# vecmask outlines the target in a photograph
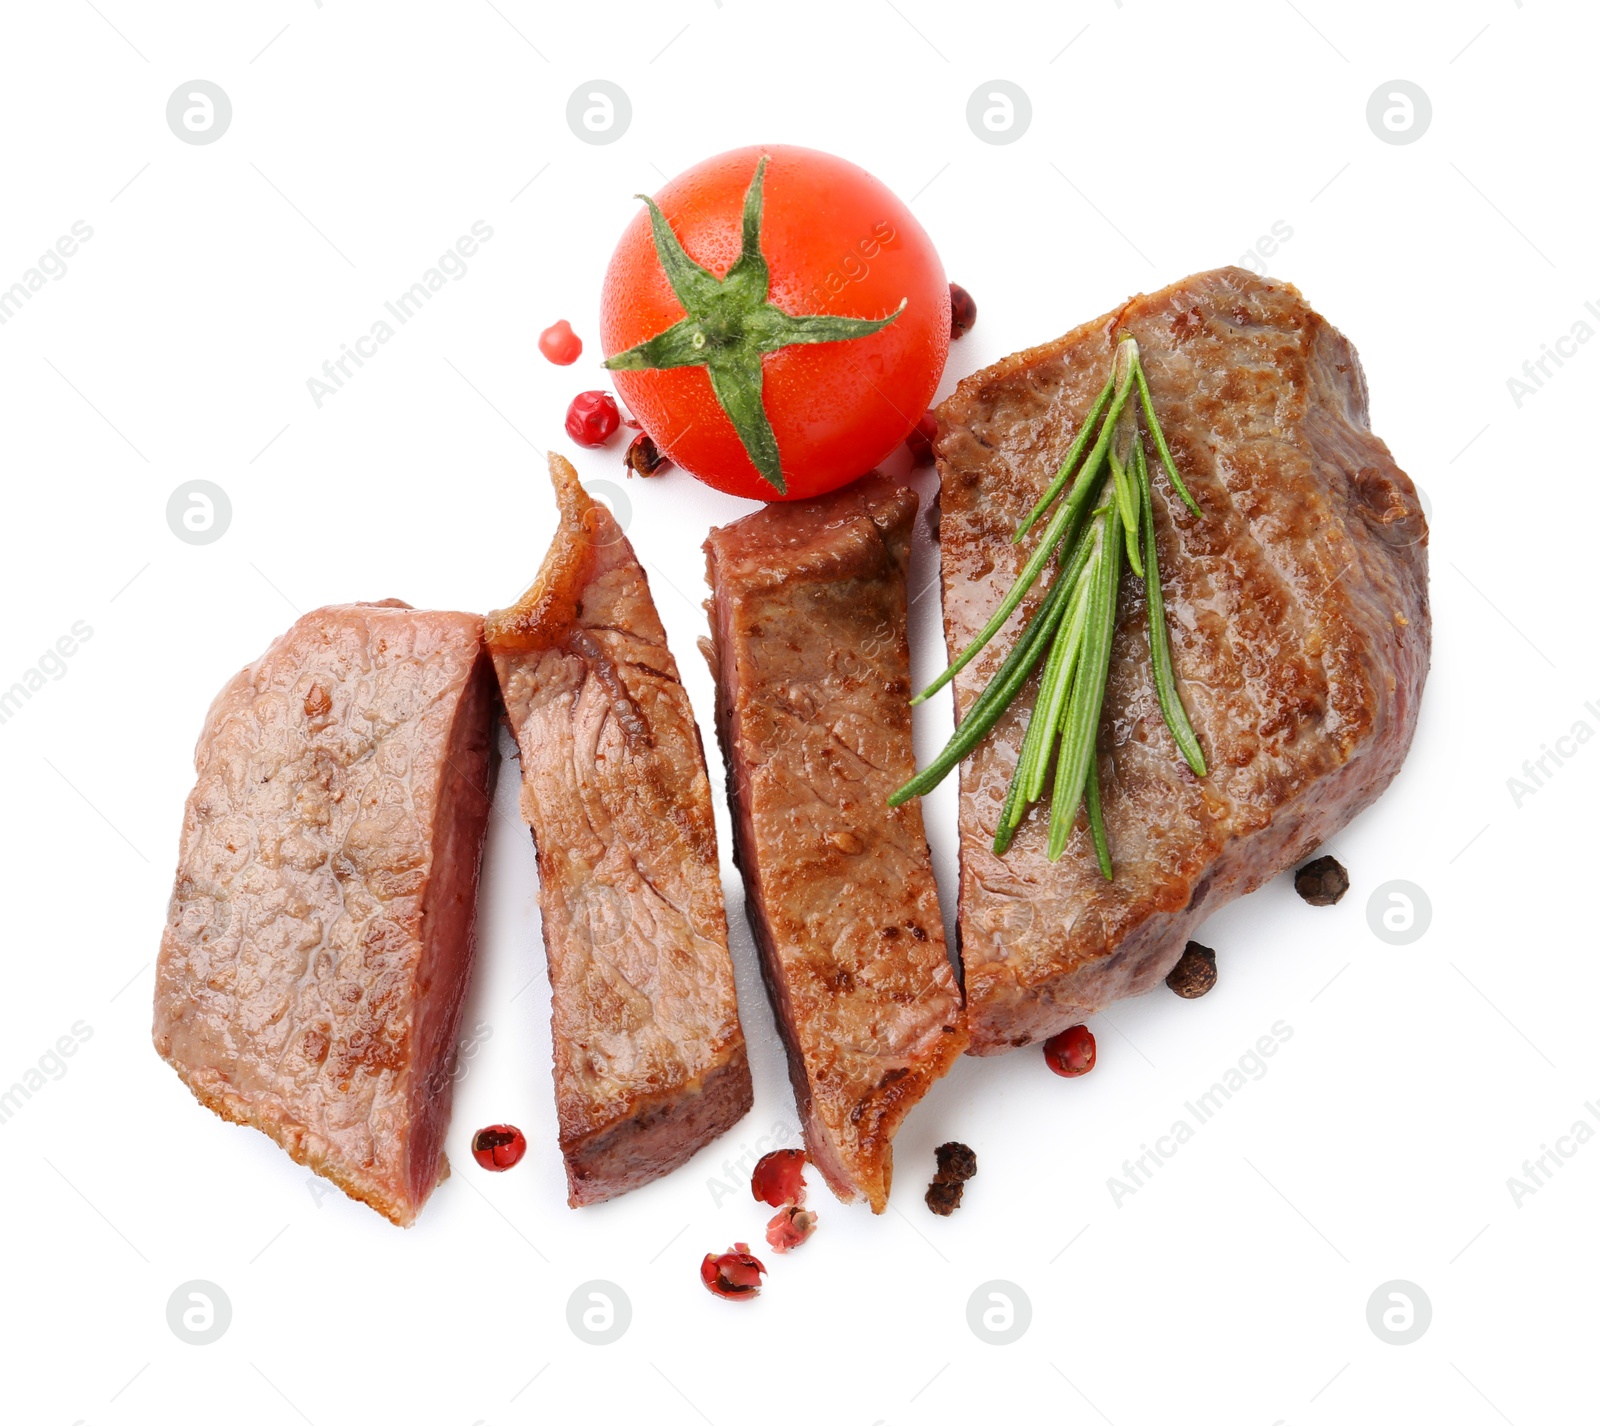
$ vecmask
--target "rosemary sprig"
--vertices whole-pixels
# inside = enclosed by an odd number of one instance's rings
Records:
[[[1099,393],[1050,486],[1013,537],[1019,543],[1071,486],[1009,591],[979,633],[913,702],[922,702],[948,683],[999,633],[1055,554],[1058,568],[1049,589],[1012,649],[937,758],[889,798],[892,806],[931,790],[988,734],[1042,660],[1038,691],[996,831],[993,849],[1003,855],[1031,805],[1041,798],[1054,765],[1047,856],[1054,861],[1065,852],[1080,805],[1085,808],[1097,862],[1108,881],[1114,874],[1100,796],[1097,743],[1115,632],[1122,559],[1144,581],[1150,654],[1157,701],[1181,754],[1197,776],[1206,775],[1205,760],[1176,688],[1161,589],[1148,462],[1139,430],[1139,410],[1173,488],[1197,515],[1202,514],[1180,477],[1158,422],[1135,340],[1127,335],[1118,343],[1111,376]]]
[[[1169,479],[1179,494],[1197,518],[1203,518],[1200,508],[1186,488],[1173,460],[1158,419],[1155,414],[1148,385],[1141,367],[1135,359],[1134,371],[1148,427]]]
[[[1198,777],[1207,775],[1206,763],[1175,686],[1157,558],[1152,503],[1145,455],[1141,446],[1136,454],[1142,508],[1141,513],[1146,554],[1145,573],[1147,621],[1154,684],[1164,719],[1189,767]]]
[[[1086,789],[1086,805],[1093,844],[1100,869],[1105,880],[1110,881],[1114,880],[1114,870],[1105,828],[1099,792],[1098,773],[1098,755],[1091,759]]]
[[[1123,544],[1119,503],[1112,501],[1106,507],[1103,544],[1090,593],[1089,628],[1061,729],[1061,746],[1053,790],[1047,856],[1053,862],[1063,854],[1083,792],[1090,763],[1094,756],[1112,647]]]

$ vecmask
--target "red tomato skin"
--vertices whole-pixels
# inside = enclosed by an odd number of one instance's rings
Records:
[[[727,493],[764,500],[808,498],[839,487],[865,474],[893,451],[927,408],[943,372],[950,341],[950,289],[932,240],[906,206],[871,174],[836,156],[792,145],[741,148],[704,161],[669,182],[655,197],[689,256],[721,278],[739,255],[743,196],[762,154],[768,155],[761,242],[771,273],[770,301],[789,313],[881,318],[907,299],[907,308],[892,324],[871,336],[843,342],[785,348],[763,358],[763,403],[776,434],[788,489],[782,496],[758,473],[713,394],[704,368],[612,373],[619,394],[665,455],[706,483]],[[685,316],[655,254],[647,211],[640,209],[622,235],[605,276],[600,323],[603,350],[609,357],[655,335]]]

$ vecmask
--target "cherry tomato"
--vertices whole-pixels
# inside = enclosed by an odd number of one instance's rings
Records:
[[[601,338],[618,392],[664,455],[716,489],[757,499],[802,499],[839,487],[866,473],[900,443],[926,410],[946,363],[951,331],[950,287],[930,238],[903,203],[878,180],[844,159],[798,147],[773,145],[736,150],[702,162],[668,183],[656,196],[661,215],[687,257],[704,269],[692,305],[713,311],[704,328],[684,329],[676,355],[690,364],[618,367],[619,360],[647,361],[636,349],[698,315],[680,300],[667,276],[648,210],[642,209],[626,228],[608,267],[602,298]],[[705,274],[720,284],[741,254],[744,206],[754,185],[761,201],[758,248],[770,275],[765,301],[775,311],[746,324],[751,306],[741,306],[732,329],[717,322],[716,302],[735,293],[706,284]],[[782,337],[796,334],[784,320],[815,316],[881,323],[899,310],[881,329],[841,338],[760,348],[751,328],[765,321]],[[758,373],[759,410],[743,402],[737,426],[713,390],[708,361],[714,355],[729,369]],[[749,432],[763,412],[775,442],[781,492],[752,458]],[[753,302],[749,287],[736,283],[742,303]]]

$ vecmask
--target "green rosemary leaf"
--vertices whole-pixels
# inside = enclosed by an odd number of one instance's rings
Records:
[[[1030,769],[1039,758],[1041,745],[1048,747],[1053,741],[1053,733],[1042,713],[1042,700],[1036,702],[1021,746],[997,827],[994,845],[997,853],[1004,853],[1033,799],[1029,794]]]
[[[1105,515],[1105,540],[1097,566],[1083,650],[1079,658],[1069,701],[1053,793],[1047,856],[1050,861],[1058,860],[1064,851],[1084,789],[1089,763],[1094,753],[1111,654],[1123,544],[1118,503],[1110,501]]]
[[[1203,755],[1175,685],[1161,585],[1148,467],[1141,445],[1136,454],[1136,473],[1138,480],[1145,548],[1146,613],[1153,679],[1162,714],[1183,757],[1196,776],[1205,776],[1207,770]]]
[[[1097,572],[1096,560],[1101,558],[1104,535],[1103,521],[1097,520],[1086,538],[1094,544],[1095,552],[1079,574],[1068,611],[1058,627],[1042,677],[1035,707],[1035,722],[1041,726],[1041,736],[1036,742],[1031,756],[1018,770],[1024,781],[1024,797],[1030,803],[1041,797],[1086,629],[1092,588]]]
[[[888,805],[897,806],[934,788],[993,727],[1027,679],[1065,611],[1072,585],[1070,570],[1056,580],[1017,643],[963,719],[946,746],[932,763],[890,796]]]
[[[980,632],[937,678],[911,700],[913,706],[922,703],[949,683],[982,649],[1005,624],[1036,579],[1052,553],[1064,542],[1082,509],[1082,501],[1075,505],[1071,498],[1053,515],[1037,548],[1029,558],[1002,602]]]
[[[1022,817],[1026,811],[1026,804],[1022,797],[1022,781],[1015,770],[1001,812],[992,846],[995,855],[1004,855],[1009,848]]]
[[[1203,518],[1200,508],[1187,489],[1177,469],[1154,409],[1147,381],[1140,363],[1136,359],[1133,366],[1135,379],[1139,389],[1140,400],[1149,430],[1170,480],[1181,497],[1196,516]]]
[[[1098,755],[1091,757],[1086,784],[1085,798],[1091,835],[1100,869],[1105,880],[1109,882],[1114,879],[1114,870],[1104,824],[1099,788],[1098,771]]]
[[[1004,626],[1052,556],[1057,555],[1057,572],[1042,602],[937,759],[889,798],[894,806],[931,789],[989,733],[1037,668],[1038,689],[992,842],[996,854],[1006,853],[1030,806],[1042,797],[1053,766],[1046,856],[1053,862],[1063,855],[1083,806],[1097,863],[1106,881],[1115,877],[1099,786],[1098,740],[1116,628],[1122,557],[1144,582],[1153,682],[1164,719],[1186,763],[1197,776],[1206,776],[1205,760],[1176,687],[1158,564],[1149,459],[1139,431],[1140,409],[1173,488],[1198,518],[1204,515],[1184,485],[1157,418],[1135,339],[1124,334],[1117,345],[1111,378],[1101,390],[1047,492],[1016,530],[1016,543],[1055,505],[1042,536],[999,607],[975,638],[913,703],[924,701],[953,679]],[[1069,480],[1074,482],[1064,501],[1056,505]]]
[[[1019,543],[1044,511],[1053,503],[1070,477],[1074,467],[1097,428],[1097,423],[1113,393],[1115,385],[1114,371],[1093,403],[1046,494],[1025,519],[1013,536],[1013,543]]]
[[[1140,532],[1138,498],[1134,488],[1131,455],[1125,460],[1119,459],[1115,448],[1108,453],[1124,536],[1126,553],[1135,574],[1143,577],[1143,566],[1139,556],[1138,544]]]
[[[1137,370],[1136,349],[1125,358],[1122,350],[1132,339],[1126,339],[1119,346],[1113,370],[1125,361],[1127,365],[1102,423],[1095,443],[1084,463],[1062,509],[1072,511],[1074,515],[1085,506],[1097,488],[1100,469],[1104,463],[1114,430],[1133,386]],[[1019,533],[1026,532],[1057,497],[1067,478],[1059,473],[1020,528]]]

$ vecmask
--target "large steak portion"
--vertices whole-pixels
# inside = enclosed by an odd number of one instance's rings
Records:
[[[199,1100],[224,1118],[262,1129],[294,1157],[399,1224],[409,1225],[447,1167],[442,1152],[453,1083],[450,1058],[473,957],[476,895],[493,760],[494,679],[475,614],[417,611],[397,601],[327,607],[306,615],[221,691],[206,717],[195,755],[197,781],[185,808],[177,877],[157,965],[154,1042]]]
[[[1147,991],[1168,973],[1201,918],[1290,866],[1374,800],[1396,773],[1410,744],[1430,654],[1426,527],[1415,488],[1368,426],[1367,393],[1356,350],[1289,286],[1230,268],[1191,277],[966,379],[938,411],[945,636],[953,657],[985,622],[1033,547],[1010,537],[1053,476],[1108,374],[1119,333],[1136,336],[1157,410],[1182,477],[1205,513],[1199,520],[1176,498],[1151,451],[1155,520],[1178,684],[1210,769],[1198,780],[1186,768],[1163,722],[1151,683],[1142,582],[1124,577],[1099,750],[1099,774],[1116,880],[1101,879],[1082,818],[1061,861],[1046,861],[1046,806],[1031,811],[1004,857],[990,847],[1035,693],[1031,684],[961,770],[959,929],[974,1053],[994,1053],[1049,1036],[1118,998]],[[1042,596],[1043,579],[1010,624],[955,682],[958,716],[968,709]]]
[[[572,1207],[598,1202],[660,1177],[737,1122],[752,1104],[752,1086],[736,1002],[708,779],[699,732],[640,563],[610,512],[585,492],[572,465],[554,454],[549,463],[561,514],[559,530],[533,585],[514,607],[489,615],[486,633],[521,762],[523,814],[533,830],[538,859],[542,927],[551,984],[555,1082],[559,1127]]]
[[[916,495],[879,477],[871,477],[822,500],[773,505],[713,532],[706,543],[719,733],[727,762],[736,859],[745,880],[747,909],[785,1045],[809,1154],[841,1200],[867,1199],[875,1213],[886,1207],[892,1166],[891,1140],[902,1119],[966,1046],[960,991],[951,966],[918,802],[891,809],[886,798],[914,772],[909,699],[906,575]]]

